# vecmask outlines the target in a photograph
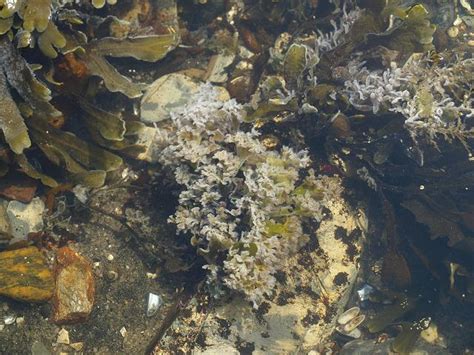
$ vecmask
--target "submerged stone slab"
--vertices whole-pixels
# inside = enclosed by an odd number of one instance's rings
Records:
[[[326,207],[328,211],[319,226],[314,226],[308,244],[286,262],[286,267],[276,275],[278,281],[273,297],[263,302],[256,311],[241,295],[235,294],[231,299],[225,298],[217,302],[206,295],[201,298],[195,296],[171,327],[155,350],[158,354],[170,351],[177,346],[194,354],[210,353],[221,344],[226,344],[242,353],[263,354],[282,354],[307,353],[312,350],[323,349],[335,330],[338,317],[344,310],[359,270],[358,261],[361,255],[364,237],[367,229],[367,220],[363,207],[357,208],[352,207],[340,196],[336,196]],[[185,340],[185,334],[199,334],[200,338],[205,339],[205,344]],[[338,185],[342,182],[335,176],[331,183]]]
[[[183,74],[177,73],[173,73],[162,76],[149,86],[144,95],[141,102],[141,121],[149,123],[158,122],[170,118],[170,110],[186,105],[189,101],[190,97],[197,91],[198,85],[190,78]]]
[[[49,300],[53,294],[54,286],[54,277],[41,251],[34,247],[28,247],[10,251],[0,252],[0,295],[15,299],[20,301],[35,302],[43,302]]]
[[[394,340],[395,339],[389,339],[384,342],[378,342],[375,340],[356,340],[346,343],[340,352],[340,355],[361,355],[384,354],[395,355],[396,353],[391,350],[391,346]],[[448,355],[451,353],[446,349],[426,342],[422,340],[418,340],[410,354],[415,355]]]
[[[87,319],[93,308],[95,296],[95,285],[92,268],[89,261],[68,247],[63,247],[58,250],[56,260],[56,287],[53,298],[53,309],[52,320],[57,324],[68,324],[82,322]]]

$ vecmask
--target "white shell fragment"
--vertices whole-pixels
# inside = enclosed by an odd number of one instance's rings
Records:
[[[366,283],[363,287],[358,290],[357,289],[357,293],[361,302],[368,300],[370,296],[375,290],[371,285],[367,284]]]
[[[163,302],[162,298],[158,295],[153,293],[149,293],[148,298],[148,302],[146,314],[149,318],[155,315],[163,303]]]
[[[127,329],[124,327],[122,327],[119,332],[120,332],[121,336],[124,338],[126,337],[127,333]]]
[[[5,325],[10,325],[14,323],[15,323],[16,319],[16,316],[14,315],[8,315],[4,317],[4,321]]]
[[[344,312],[338,317],[337,322],[342,325],[346,324],[356,317],[360,314],[360,308],[358,307],[352,307]]]

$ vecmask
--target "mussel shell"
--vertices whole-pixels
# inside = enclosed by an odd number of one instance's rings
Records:
[[[362,324],[365,319],[366,318],[364,314],[359,314],[348,322],[346,324],[342,325],[343,330],[348,333],[349,333],[354,330],[361,324]]]
[[[338,326],[337,328],[336,326],[336,331],[342,335],[355,339],[357,339],[361,337],[362,333],[360,329],[356,328],[349,332],[344,331],[343,326]]]
[[[347,310],[340,315],[337,320],[338,324],[344,325],[348,323],[355,318],[360,314],[360,308],[356,306]]]

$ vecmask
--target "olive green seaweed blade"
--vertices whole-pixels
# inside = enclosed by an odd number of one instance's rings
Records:
[[[119,92],[130,98],[136,98],[141,96],[146,85],[134,83],[128,78],[119,73],[105,58],[93,52],[88,52],[81,56],[85,62],[91,74],[101,77],[104,80],[104,84],[109,91],[114,92]]]
[[[44,32],[39,35],[38,40],[38,45],[41,50],[47,57],[52,58],[56,58],[58,54],[55,49],[55,47],[59,49],[65,47],[67,43],[65,38],[54,24],[51,21]]]
[[[88,170],[103,170],[107,172],[115,170],[119,168],[123,165],[123,160],[118,156],[106,150],[82,140],[70,132],[65,132],[51,126],[46,122],[40,118],[33,117],[29,124],[32,131],[32,135],[36,143],[49,147],[51,152],[56,150],[56,155],[60,160],[60,156],[64,157],[69,156]],[[72,172],[75,173],[80,169],[73,168],[71,163]]]
[[[168,52],[175,48],[178,43],[178,34],[168,34],[166,35],[160,35],[137,37],[133,37],[121,39],[110,37],[105,38],[91,42],[89,48],[99,55],[103,56],[122,57],[132,57],[140,60],[152,62],[157,61],[166,56]]]
[[[13,24],[13,17],[8,17],[10,18],[2,19],[0,17],[0,35],[2,35],[8,32],[12,26]]]
[[[372,319],[369,319],[365,324],[370,333],[376,333],[384,330],[387,326],[391,324],[396,320],[400,318],[415,307],[416,302],[414,299],[404,296],[399,299],[393,304],[386,307],[375,315]]]
[[[124,135],[126,131],[125,122],[122,118],[112,113],[103,110],[95,106],[84,100],[79,99],[80,105],[86,114],[85,117],[87,124],[96,129],[100,133],[102,137],[108,140],[116,141],[120,141],[124,139]]]
[[[28,130],[17,106],[10,94],[8,89],[6,77],[0,68],[0,127],[5,137],[5,139],[14,153],[21,154],[23,150],[31,146],[31,142],[28,134]]]
[[[392,350],[397,353],[402,354],[407,354],[407,355],[411,353],[417,341],[420,336],[421,332],[429,327],[431,319],[429,317],[425,317],[412,323],[402,322],[402,332],[396,337],[394,341],[391,345]]]
[[[22,2],[22,5],[19,12],[20,17],[23,19],[23,28],[30,32],[37,30],[38,32],[42,32],[46,30],[50,21],[52,10],[52,0],[27,0]]]
[[[305,45],[299,44],[292,44],[288,50],[285,57],[283,65],[283,69],[285,80],[288,82],[296,82],[303,72],[307,64],[308,49]]]
[[[56,180],[49,176],[40,172],[30,163],[25,155],[21,154],[22,155],[16,155],[15,159],[18,165],[25,174],[34,179],[42,181],[41,183],[49,187],[55,187],[59,185]]]
[[[3,19],[9,18],[13,18],[13,15],[17,12],[18,8],[21,3],[21,0],[0,0],[0,18]]]

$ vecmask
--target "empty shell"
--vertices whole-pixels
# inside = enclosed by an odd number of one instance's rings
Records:
[[[358,327],[365,319],[365,315],[361,314],[359,314],[348,322],[346,324],[342,325],[343,330],[348,333],[349,333]]]
[[[153,293],[149,293],[148,298],[148,302],[146,314],[149,318],[156,314],[159,309],[163,303],[162,298],[158,295]]]
[[[349,322],[354,318],[358,316],[360,312],[360,308],[358,307],[352,307],[344,312],[338,317],[337,322],[342,325],[343,325]]]

